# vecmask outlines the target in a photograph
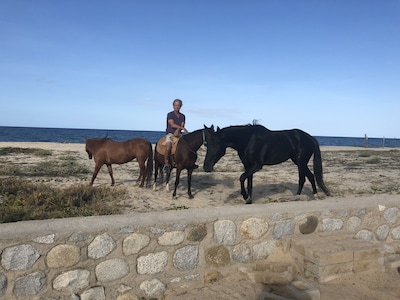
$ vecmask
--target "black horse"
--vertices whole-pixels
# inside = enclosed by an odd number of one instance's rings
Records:
[[[215,131],[212,129],[200,129],[182,136],[179,140],[177,144],[175,153],[172,155],[173,167],[176,168],[176,177],[175,182],[174,191],[172,196],[175,197],[177,188],[179,184],[181,171],[184,169],[187,169],[188,194],[190,199],[194,198],[191,191],[191,182],[193,170],[197,168],[197,165],[195,163],[197,159],[197,152],[200,147],[205,143],[205,131]],[[156,184],[158,173],[163,165],[165,161],[164,156],[158,152],[156,147],[154,158],[155,162],[154,167],[154,189],[156,188]],[[166,176],[166,189],[169,190],[169,180],[171,172],[171,169],[168,169]]]
[[[305,132],[298,129],[277,131],[271,131],[260,125],[246,125],[242,126],[232,126],[214,131],[213,126],[205,131],[206,135],[207,151],[204,163],[204,171],[211,172],[214,166],[225,153],[228,146],[236,150],[245,168],[245,172],[240,177],[241,189],[241,193],[247,204],[252,204],[253,174],[262,168],[263,165],[273,165],[278,164],[290,159],[298,166],[299,180],[299,184],[297,194],[300,195],[305,181],[306,176],[312,185],[313,194],[317,197],[317,192],[315,180],[320,188],[329,196],[329,192],[323,181],[322,161],[319,145],[316,139]],[[307,165],[312,155],[314,155],[313,165],[315,177]],[[244,182],[247,178],[247,193],[244,187]]]

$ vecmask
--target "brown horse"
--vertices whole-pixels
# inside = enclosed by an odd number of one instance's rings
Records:
[[[95,168],[90,184],[92,185],[102,165],[106,164],[111,178],[111,187],[116,183],[113,176],[112,164],[121,164],[129,162],[136,158],[138,162],[140,170],[140,174],[137,180],[138,184],[140,180],[140,187],[143,187],[146,179],[146,185],[150,187],[153,164],[153,152],[152,145],[148,140],[141,138],[136,138],[122,142],[114,141],[108,138],[95,138],[91,139],[85,139],[86,149],[90,160],[94,156]]]
[[[183,169],[187,169],[188,194],[190,199],[194,198],[191,191],[191,182],[193,170],[198,167],[195,163],[197,158],[197,152],[201,145],[205,145],[205,135],[204,130],[212,130],[207,128],[198,130],[182,136],[177,143],[176,149],[175,153],[171,155],[174,163],[173,167],[176,168],[176,175],[174,191],[172,196],[175,197],[178,184],[180,180],[180,174]],[[165,161],[164,156],[157,151],[157,144],[154,156],[154,191],[156,188],[156,184],[158,173],[163,166]],[[169,192],[169,180],[171,172],[170,168],[166,173],[166,188]],[[161,179],[163,176],[161,173]]]

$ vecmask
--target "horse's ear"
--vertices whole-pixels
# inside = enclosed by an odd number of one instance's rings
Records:
[[[214,131],[214,125],[213,124],[208,128],[204,123],[203,126],[204,124],[204,129],[210,129]]]
[[[221,130],[220,129],[218,125],[217,128],[217,132]]]

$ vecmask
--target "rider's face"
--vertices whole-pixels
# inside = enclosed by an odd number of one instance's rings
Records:
[[[173,105],[174,110],[175,112],[179,112],[181,107],[182,106],[178,103],[180,102],[175,102]]]

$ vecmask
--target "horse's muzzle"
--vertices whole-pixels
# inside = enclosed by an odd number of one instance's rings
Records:
[[[205,172],[212,172],[213,170],[213,166],[209,165],[205,165],[204,163],[203,168]]]

